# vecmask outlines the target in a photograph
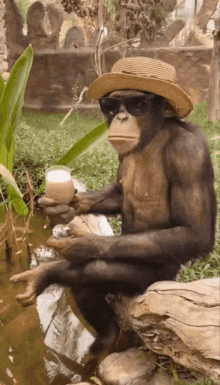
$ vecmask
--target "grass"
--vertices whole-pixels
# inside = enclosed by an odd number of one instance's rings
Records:
[[[57,162],[62,155],[81,137],[97,125],[100,121],[94,118],[79,117],[78,114],[69,118],[63,126],[59,128],[59,124],[63,118],[63,114],[53,115],[27,113],[24,114],[18,127],[15,133],[15,178],[19,182],[19,186],[24,194],[27,194],[27,186],[24,168],[27,168],[30,174],[35,193],[36,192],[44,177],[46,169]],[[70,167],[73,174],[76,178],[84,179],[88,189],[94,189],[103,188],[105,184],[114,179],[117,171],[118,161],[113,149],[107,143],[107,139],[106,141],[91,154],[86,154],[75,161]]]
[[[97,125],[100,121],[94,118],[82,117],[76,114],[71,116],[61,128],[59,124],[63,118],[63,114],[51,115],[45,115],[41,113],[25,113],[22,117],[21,121],[15,133],[15,178],[28,201],[28,191],[25,172],[25,167],[29,171],[35,193],[37,191],[44,177],[46,169],[57,162],[60,157],[71,147],[73,143]],[[194,111],[188,118],[194,123],[199,125],[205,132],[209,142],[211,156],[215,171],[215,186],[218,202],[218,218],[216,246],[216,252],[193,263],[189,263],[182,268],[178,279],[182,281],[191,281],[216,276],[220,276],[220,166],[220,140],[212,138],[220,134],[220,122],[214,123],[208,120],[207,113],[207,105],[205,102],[197,105]],[[72,174],[78,179],[83,180],[89,190],[97,189],[101,189],[116,178],[118,163],[117,155],[105,139],[93,152],[85,154],[73,162],[70,166]],[[116,233],[120,234],[120,221],[116,218],[111,218],[110,221]]]

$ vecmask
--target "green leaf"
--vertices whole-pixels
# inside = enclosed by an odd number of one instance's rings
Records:
[[[0,116],[2,116],[2,119],[0,127],[0,154],[1,152],[1,147],[6,146],[8,152],[7,163],[3,162],[8,169],[12,172],[13,159],[14,151],[13,140],[14,130],[20,118],[22,108],[24,101],[24,95],[27,82],[32,64],[33,60],[33,50],[30,45],[24,52],[24,53],[17,61],[14,65],[4,90],[2,98],[0,105]]]
[[[27,62],[24,71],[24,79],[20,95],[16,107],[13,112],[12,117],[12,122],[13,128],[15,128],[20,118],[21,113],[24,102],[24,99],[26,87],[30,73],[33,61],[33,50],[31,46],[29,46],[24,52],[24,54],[27,58]]]
[[[8,195],[12,203],[14,208],[19,215],[28,215],[29,210],[22,198],[22,195],[15,181],[13,176],[7,168],[2,164],[0,164],[0,173],[8,187]]]
[[[99,140],[102,135],[107,131],[107,122],[103,122],[100,124],[85,135],[76,143],[72,146],[70,150],[59,160],[58,164],[61,165],[66,165],[68,164],[74,159],[80,155],[82,155],[95,141]]]
[[[77,157],[84,156],[86,153],[87,155],[93,152],[95,148],[99,146],[103,141],[104,140],[106,139],[107,135],[106,131],[105,133],[100,136],[100,137],[96,139],[96,141],[91,144],[87,149],[82,152],[84,153],[79,154],[79,156]]]
[[[7,201],[2,201],[4,202],[0,202],[0,224],[2,221],[3,217],[5,209],[5,208]]]
[[[12,174],[11,173],[3,164],[0,164],[0,173],[2,176],[6,184],[12,186],[14,190],[15,188],[17,195],[18,193],[21,198],[22,196],[22,194],[19,189]]]
[[[8,132],[8,128],[11,122],[11,118],[15,107],[21,92],[24,80],[24,69],[26,65],[27,61],[27,57],[23,54],[17,61],[14,65],[6,85],[3,94],[0,106],[1,125],[0,128],[0,144],[5,142]]]
[[[0,72],[0,102],[5,88],[5,84],[1,74]]]
[[[11,141],[11,145],[8,151],[7,158],[7,163],[8,167],[7,165],[8,170],[12,173],[13,169],[14,153],[14,135],[12,135]]]
[[[1,147],[0,156],[0,163],[4,164],[7,168],[8,162],[8,153],[5,143],[2,143]]]
[[[84,136],[72,146],[70,150],[59,160],[57,165],[51,167],[56,167],[53,169],[58,169],[69,164],[72,160],[76,158],[90,150],[90,148],[94,149],[103,139],[108,127],[106,122],[103,122],[97,126]],[[37,195],[39,195],[43,190],[45,186],[45,180],[44,180],[36,194]]]
[[[27,216],[29,212],[29,210],[27,206],[20,195],[17,192],[14,188],[15,187],[9,186],[8,189],[8,194],[10,198],[12,204],[14,208],[17,213],[18,214],[22,216]]]

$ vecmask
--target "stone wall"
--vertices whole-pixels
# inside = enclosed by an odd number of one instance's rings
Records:
[[[5,25],[6,29],[6,41],[8,53],[7,58],[10,71],[15,62],[30,43],[34,49],[34,61],[27,87],[25,99],[25,106],[30,109],[48,112],[57,111],[67,111],[78,98],[83,88],[90,85],[97,76],[94,65],[95,47],[83,46],[83,36],[75,33],[74,27],[70,27],[68,38],[63,47],[59,47],[59,35],[63,18],[61,11],[52,3],[45,5],[39,1],[32,4],[28,10],[27,23],[27,36],[23,30],[23,19],[14,0],[0,0],[0,11],[4,12]],[[159,47],[147,49],[130,47],[126,49],[126,56],[143,56],[161,59],[175,66],[178,76],[180,86],[187,92],[195,103],[208,99],[208,92],[210,68],[212,53],[212,48],[200,46],[192,47]],[[119,48],[106,51],[102,56],[102,64],[103,72],[109,72],[114,62],[120,58],[123,52]],[[79,110],[91,112],[88,106],[96,109],[97,103],[85,96],[83,100],[84,104],[79,104]],[[46,14],[50,21],[51,31],[47,31],[44,18]],[[2,61],[5,71],[7,71],[7,62]],[[0,32],[4,29],[0,25]]]
[[[58,112],[67,111],[71,108],[74,100],[76,101],[84,87],[90,85],[97,77],[93,63],[94,49],[86,47],[74,51],[56,50],[35,53],[30,76],[27,86],[25,98],[25,107],[32,110],[41,110],[45,112],[50,112],[54,111]],[[197,47],[161,48],[147,49],[149,50],[132,49],[127,52],[127,56],[143,56],[157,58],[175,66],[178,76],[178,81],[180,85],[190,96],[194,104],[208,99],[208,92],[210,68],[212,54],[212,50],[199,46]],[[107,51],[104,57],[104,67],[106,72],[110,71],[112,66],[121,56],[117,50]],[[85,96],[83,102],[79,107],[80,112],[89,114],[90,108],[97,112],[97,103],[89,99]],[[14,63],[19,56],[20,54],[14,55]]]
[[[73,52],[63,50],[47,52],[39,52],[35,54],[33,65],[27,88],[25,100],[27,108],[35,110],[42,110],[46,112],[55,111],[68,111],[71,107],[74,98],[78,97],[84,86],[88,86],[97,78],[93,63],[94,50],[84,47],[84,49],[80,49]],[[127,53],[127,56],[144,56],[161,59],[175,66],[177,70],[179,83],[182,88],[187,92],[195,103],[208,99],[208,91],[210,67],[212,50],[199,46],[198,47],[161,48],[150,49],[146,50],[132,49]],[[104,57],[104,67],[106,72],[110,72],[113,63],[121,57],[119,51],[107,51]],[[96,106],[95,102],[85,97],[84,104]],[[85,111],[85,105],[78,108]]]
[[[61,112],[68,111],[74,102],[76,102],[81,92],[85,86],[89,86],[97,77],[93,63],[92,58],[94,54],[94,49],[84,47],[84,49],[79,49],[73,52],[62,50],[57,51],[37,52],[34,56],[33,64],[26,90],[25,101],[25,107],[30,110],[40,110],[46,112]],[[100,117],[98,103],[89,99],[85,92],[83,102],[76,108],[84,114],[91,114]],[[113,53],[109,52],[106,56],[108,64],[106,67],[109,72],[114,63],[120,56],[118,52]]]
[[[179,85],[189,94],[194,104],[208,99],[208,93],[210,69],[212,56],[212,48],[208,48],[203,46],[195,46],[193,47],[183,47],[169,48],[171,47],[154,48],[146,50],[134,49],[130,50],[126,55],[139,56],[146,56],[162,60],[172,65],[176,68],[177,72]]]

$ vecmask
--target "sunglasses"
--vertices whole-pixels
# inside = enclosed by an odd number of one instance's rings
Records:
[[[147,94],[149,95],[145,95],[126,97],[122,98],[112,97],[102,97],[99,101],[101,110],[104,115],[115,115],[119,112],[121,105],[124,105],[127,111],[132,115],[136,116],[144,114],[147,111],[148,107],[149,97],[150,97],[154,96],[151,94]]]

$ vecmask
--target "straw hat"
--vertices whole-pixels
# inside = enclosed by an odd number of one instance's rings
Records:
[[[181,119],[187,116],[193,110],[193,105],[190,97],[177,85],[177,76],[175,68],[171,65],[165,62],[145,57],[127,57],[117,61],[113,66],[111,72],[101,76],[94,81],[89,88],[89,96],[94,99],[98,99],[112,91],[122,89],[131,89],[147,91],[163,96],[170,104],[176,112],[175,116]]]

